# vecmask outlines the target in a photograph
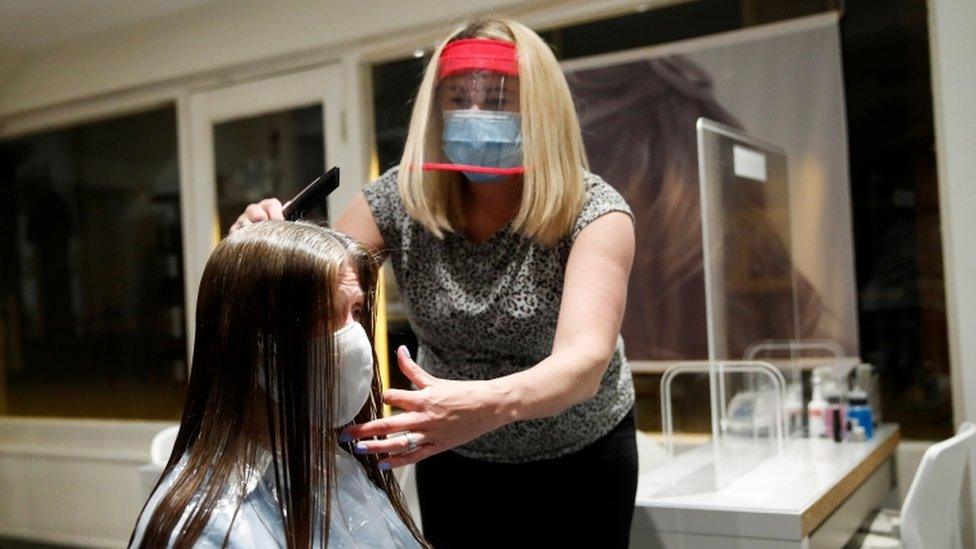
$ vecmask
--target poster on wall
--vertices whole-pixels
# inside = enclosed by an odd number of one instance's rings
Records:
[[[848,357],[858,355],[856,305],[845,112],[837,17],[831,14],[659,46],[572,60],[563,64],[578,110],[591,170],[616,188],[627,200],[636,215],[637,249],[622,332],[629,360],[651,364],[708,358],[698,167],[695,123],[702,116],[783,147],[788,158],[791,239],[785,256],[770,260],[792,262],[796,278],[793,290],[799,339],[835,341]],[[740,310],[736,328],[759,341],[796,338],[794,331],[763,310]]]

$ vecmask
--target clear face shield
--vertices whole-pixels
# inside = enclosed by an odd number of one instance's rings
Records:
[[[521,125],[517,60],[514,44],[497,40],[471,39],[452,42],[444,48],[439,65],[435,109],[441,116],[442,157],[436,162],[424,163],[424,169],[462,172],[470,180],[476,182],[492,182],[523,173]]]

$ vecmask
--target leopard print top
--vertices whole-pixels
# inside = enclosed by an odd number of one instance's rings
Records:
[[[538,244],[505,227],[481,244],[472,243],[463,234],[449,233],[440,240],[406,213],[397,188],[397,171],[395,167],[364,188],[365,197],[379,228],[390,257],[407,317],[419,340],[418,364],[436,377],[463,380],[492,379],[530,368],[550,355],[556,329],[568,257],[575,237],[593,220],[614,210],[634,216],[627,203],[613,188],[595,174],[584,174],[588,198],[572,232],[551,248]],[[454,449],[463,456],[495,462],[516,463],[553,458],[575,452],[609,432],[630,410],[634,401],[633,381],[625,356],[621,337],[595,396],[556,415],[508,424]]]

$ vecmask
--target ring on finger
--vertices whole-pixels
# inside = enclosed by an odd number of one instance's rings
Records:
[[[408,432],[405,435],[408,446],[407,452],[411,452],[415,450],[419,447],[419,444],[414,433]]]

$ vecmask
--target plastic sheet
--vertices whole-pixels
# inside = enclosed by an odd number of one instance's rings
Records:
[[[358,461],[343,450],[336,450],[336,484],[332,494],[332,513],[327,547],[342,549],[362,547],[416,548],[421,547],[396,513],[385,493],[370,481]],[[227,547],[247,549],[253,548],[286,547],[283,526],[277,503],[278,499],[270,453],[258,462],[264,464],[260,469],[244,472],[245,495],[242,502],[240,496],[241,480],[229,483],[206,528],[193,547],[199,548],[224,548],[224,540],[230,530]],[[150,498],[137,524],[132,546],[138,546],[149,520],[160,501],[185,466],[185,456],[167,476]],[[313,546],[324,547],[322,540],[317,537]]]

